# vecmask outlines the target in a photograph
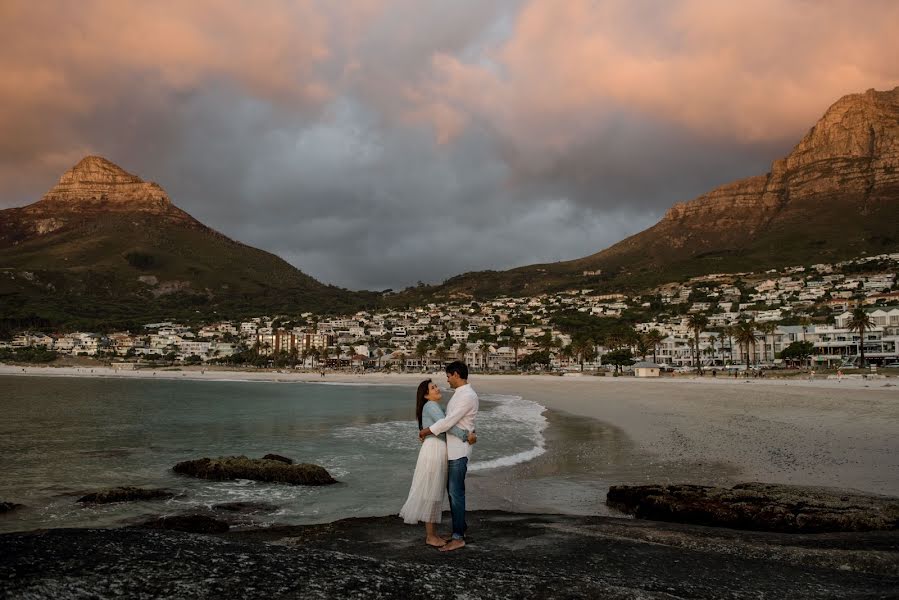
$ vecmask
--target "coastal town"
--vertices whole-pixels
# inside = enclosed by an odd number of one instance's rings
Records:
[[[899,367],[899,253],[863,257],[838,263],[797,266],[757,273],[712,274],[658,287],[643,295],[596,293],[588,287],[532,297],[502,297],[480,302],[465,297],[442,303],[337,316],[311,314],[262,316],[241,320],[214,321],[192,326],[170,322],[146,323],[142,331],[57,333],[29,331],[0,342],[0,351],[8,361],[31,350],[33,356],[79,356],[104,358],[129,367],[160,364],[217,364],[320,369],[389,370],[422,370],[435,367],[452,357],[459,357],[480,371],[540,370],[565,372],[632,371],[635,366],[660,371],[675,371],[768,368],[802,364],[820,368],[859,368],[863,350],[865,366]]]

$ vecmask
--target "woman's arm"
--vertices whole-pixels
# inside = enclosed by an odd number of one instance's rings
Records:
[[[423,412],[423,428],[427,428],[446,416],[440,406],[434,402],[428,402],[425,406]],[[446,432],[464,441],[469,441],[469,431],[455,425]],[[424,418],[427,413],[428,419]]]

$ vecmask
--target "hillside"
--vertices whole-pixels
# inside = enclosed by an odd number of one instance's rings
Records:
[[[15,328],[33,326],[49,327],[74,326],[89,328],[120,327],[162,318],[189,318],[199,312],[229,317],[284,312],[351,310],[378,300],[375,294],[352,292],[320,283],[274,255],[235,241],[207,227],[173,204],[160,185],[144,181],[103,158],[89,156],[70,169],[42,199],[28,206],[0,211],[0,309],[3,325]]]
[[[471,273],[451,278],[442,285],[408,291],[408,295],[437,297],[465,296],[488,297],[500,294],[530,294],[573,287],[638,291],[649,286],[707,273],[749,271],[797,264],[836,261],[870,253],[899,250],[899,87],[887,92],[871,91],[845,96],[832,105],[787,157],[774,161],[769,173],[729,183],[690,201],[674,205],[656,225],[591,256],[564,262],[527,266],[501,272],[492,271]],[[600,275],[585,275],[584,271],[601,271]]]

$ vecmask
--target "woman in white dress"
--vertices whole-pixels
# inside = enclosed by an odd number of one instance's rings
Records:
[[[447,541],[436,534],[436,524],[441,521],[443,502],[446,491],[447,479],[447,465],[446,434],[436,436],[428,436],[421,445],[408,497],[399,514],[406,524],[415,524],[425,522],[426,544],[437,547],[443,546]],[[430,426],[444,417],[444,412],[440,405],[442,395],[438,386],[429,379],[419,384],[416,394],[416,414],[420,430]],[[471,443],[476,443],[476,436],[464,429],[454,427],[447,432]]]

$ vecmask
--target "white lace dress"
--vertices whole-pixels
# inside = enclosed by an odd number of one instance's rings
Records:
[[[399,514],[406,524],[415,524],[419,522],[440,523],[442,514],[447,482],[447,454],[445,434],[428,436],[422,444],[419,453],[408,497]],[[422,414],[422,425],[425,429],[445,416],[438,403],[430,401],[425,404]],[[467,440],[468,431],[454,427],[449,432]]]

